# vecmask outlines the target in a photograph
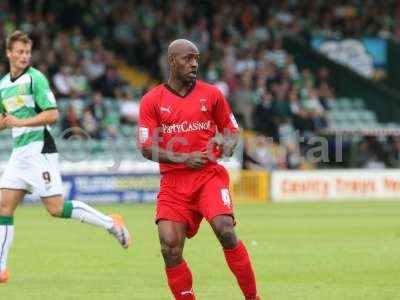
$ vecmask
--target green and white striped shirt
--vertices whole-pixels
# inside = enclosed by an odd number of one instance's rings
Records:
[[[40,71],[32,67],[28,67],[21,75],[16,78],[11,78],[10,72],[0,80],[0,113],[7,113],[21,119],[31,118],[43,111],[57,108],[55,97],[50,89],[48,81]],[[54,140],[49,131],[49,126],[38,126],[36,127],[18,127],[12,128],[12,136],[14,140],[13,155],[22,156],[28,156],[40,153],[52,153],[57,152],[55,145]]]

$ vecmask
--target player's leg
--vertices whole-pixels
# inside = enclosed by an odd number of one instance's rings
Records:
[[[165,269],[170,289],[176,300],[189,300],[196,299],[193,290],[193,281],[191,272],[182,255],[185,241],[188,229],[188,225],[184,223],[180,223],[162,219],[157,222],[161,249],[165,264]]]
[[[226,215],[218,215],[212,219],[210,223],[212,228],[221,244],[222,245],[226,261],[230,269],[235,276],[240,287],[246,299],[253,299],[255,300],[260,299],[257,295],[255,276],[252,266],[251,261],[246,248],[243,242],[239,240],[234,231],[234,221],[232,216]]]
[[[83,223],[89,224],[107,229],[119,242],[125,248],[129,247],[131,240],[130,234],[124,224],[122,217],[118,215],[112,215],[108,216],[88,205],[80,201],[73,200],[65,202],[62,196],[63,190],[62,181],[58,166],[58,154],[47,154],[40,155],[31,159],[30,168],[30,173],[35,174],[26,179],[37,192],[40,196],[44,205],[52,216],[70,219],[76,219]]]
[[[8,255],[12,245],[14,234],[14,213],[17,206],[21,200],[25,196],[26,192],[25,190],[11,189],[1,188],[0,191],[0,283],[5,283],[8,281],[7,260]]]
[[[234,228],[235,224],[233,214],[233,206],[229,192],[229,176],[224,168],[217,166],[217,174],[202,187],[199,194],[199,208],[201,212],[210,224],[222,247],[228,266],[236,278],[239,285],[246,299],[256,300],[260,299],[257,295],[255,276],[249,256],[244,243],[237,238]]]
[[[64,198],[60,195],[56,195],[54,196],[45,196],[41,198],[44,205],[51,216],[56,217],[70,219],[68,218],[75,219],[81,222],[103,228],[109,231],[114,236],[115,236],[120,243],[124,248],[128,248],[130,244],[131,240],[130,234],[124,224],[122,217],[118,215],[112,215],[108,216],[88,205],[80,201],[73,200],[71,201],[64,201]]]

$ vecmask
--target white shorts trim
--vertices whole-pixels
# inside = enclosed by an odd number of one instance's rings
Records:
[[[52,153],[50,154],[39,154],[26,157],[17,158],[16,156],[13,156],[8,163],[5,169],[0,182],[0,188],[4,188],[24,190],[37,194],[41,197],[46,197],[63,194],[63,186],[58,164],[58,153]]]

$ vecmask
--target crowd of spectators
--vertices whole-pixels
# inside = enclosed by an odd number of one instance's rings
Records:
[[[400,165],[400,138],[398,137],[390,136],[386,138],[369,136],[361,139],[358,144],[359,151],[355,165],[355,166],[360,168],[377,169],[382,169],[387,167],[392,168],[398,168]]]
[[[391,38],[400,42],[400,4],[397,0],[379,1],[339,1],[328,1],[321,5],[315,5],[319,1],[314,1],[314,5],[309,5],[306,12],[306,17],[309,21],[307,25],[312,35],[313,34],[335,37],[349,37],[356,38],[368,36],[372,37]]]
[[[157,66],[157,60],[163,57],[158,54],[163,51],[170,40],[178,36],[185,36],[192,40],[196,41],[206,61],[212,56],[224,54],[235,55],[238,50],[244,52],[243,56],[254,55],[254,45],[273,40],[276,36],[283,37],[292,35],[307,37],[311,35],[322,35],[328,37],[360,37],[365,36],[389,38],[400,41],[400,4],[397,0],[379,1],[362,1],[346,0],[320,1],[316,0],[306,1],[302,0],[292,1],[265,0],[253,1],[197,1],[193,2],[183,1],[155,1],[114,1],[111,14],[99,16],[99,18],[109,17],[109,24],[116,24],[112,30],[113,41],[129,59],[150,69],[153,75],[165,78],[166,72],[165,66]],[[217,67],[214,71],[223,71]],[[252,52],[247,50],[251,47]]]
[[[5,37],[13,31],[19,29],[28,33],[33,40],[32,65],[39,69],[49,80],[53,91],[59,101],[67,101],[66,111],[62,113],[61,129],[65,130],[69,128],[83,128],[92,138],[99,139],[117,135],[115,128],[119,123],[126,124],[136,124],[138,112],[138,99],[134,99],[131,86],[120,76],[117,70],[117,58],[113,49],[105,46],[105,40],[98,36],[90,36],[84,33],[78,23],[72,23],[72,28],[66,27],[60,16],[55,13],[49,12],[45,14],[37,12],[26,7],[19,10],[20,14],[12,13],[12,9],[18,1],[11,1],[10,7],[3,0],[0,4],[0,49],[5,49]],[[117,119],[106,110],[103,98],[115,99],[115,106],[119,108],[120,114]],[[8,65],[4,54],[0,69],[0,75],[4,75],[8,70]],[[73,134],[73,130],[65,135],[66,138]]]
[[[70,106],[62,123],[63,128],[80,126],[96,138],[115,135],[117,123],[136,124],[138,105],[130,87],[119,75],[116,68],[117,56],[123,57],[127,62],[145,68],[158,82],[167,79],[166,48],[171,39],[186,37],[197,44],[201,53],[201,78],[216,85],[229,100],[244,129],[254,130],[264,137],[257,140],[255,144],[268,145],[268,137],[273,139],[273,145],[278,145],[277,153],[286,153],[281,155],[273,155],[276,167],[282,166],[281,161],[286,161],[286,168],[299,166],[301,151],[294,143],[281,143],[282,136],[289,132],[288,127],[299,132],[301,136],[309,137],[327,126],[326,115],[327,103],[334,100],[335,92],[329,78],[329,71],[322,67],[316,74],[307,69],[299,69],[292,56],[283,48],[283,38],[288,35],[307,36],[311,34],[322,34],[328,36],[353,36],[368,35],[385,37],[400,40],[400,25],[396,22],[400,13],[400,6],[397,1],[389,0],[382,3],[377,1],[285,1],[206,1],[190,2],[181,0],[169,1],[146,0],[140,1],[117,0],[113,1],[98,0],[86,1],[33,1],[14,0],[0,3],[0,43],[4,43],[4,37],[17,27],[29,33],[34,40],[33,64],[49,77],[58,97],[67,97],[74,105]],[[105,109],[103,98],[119,99],[120,114],[117,118]],[[0,73],[4,73],[7,67],[4,63],[0,69]]]

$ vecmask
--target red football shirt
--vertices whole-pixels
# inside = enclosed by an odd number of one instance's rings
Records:
[[[197,151],[202,151],[208,149],[210,140],[216,135],[217,129],[220,133],[224,133],[226,129],[234,132],[238,131],[238,125],[228,103],[220,91],[216,87],[198,80],[197,79],[184,97],[178,94],[166,84],[159,85],[151,90],[143,96],[140,105],[138,139],[139,147],[144,148],[156,145],[163,149],[169,150],[178,153],[187,153]],[[182,163],[160,163],[160,172],[163,174],[175,170],[184,170],[189,168]]]

